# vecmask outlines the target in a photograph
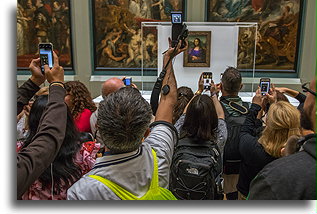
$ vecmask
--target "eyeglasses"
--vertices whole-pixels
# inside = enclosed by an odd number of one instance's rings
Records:
[[[307,87],[305,86],[309,84],[309,82],[308,82],[306,83],[305,83],[301,86],[303,90],[303,92],[308,92],[315,96],[316,96],[316,92],[313,91]]]

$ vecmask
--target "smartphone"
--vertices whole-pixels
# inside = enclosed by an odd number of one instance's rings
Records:
[[[203,72],[204,89],[206,89],[210,90],[210,84],[212,80],[212,72]]]
[[[268,93],[269,93],[270,85],[270,78],[261,78],[260,81],[260,86],[261,94],[264,95]]]
[[[52,66],[53,68],[53,44],[51,43],[40,43],[39,46],[39,50],[41,66],[41,70],[44,75],[44,65],[47,64],[51,70]]]
[[[126,77],[123,81],[126,86],[131,86],[132,82],[132,77]]]

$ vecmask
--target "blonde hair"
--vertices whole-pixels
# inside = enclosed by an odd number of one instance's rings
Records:
[[[266,127],[263,132],[261,137],[259,139],[259,143],[263,146],[265,151],[272,156],[277,158],[282,157],[281,150],[285,145],[289,137],[293,135],[297,136],[301,136],[300,123],[300,113],[294,106],[287,102],[283,101],[279,101],[271,105],[268,112]]]

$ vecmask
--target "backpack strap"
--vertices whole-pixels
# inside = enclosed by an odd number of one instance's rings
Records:
[[[248,106],[245,105],[249,105],[245,102],[243,102],[242,105],[241,105],[236,102],[227,100],[226,98],[222,97],[221,96],[220,101],[225,104],[226,104],[233,110],[240,113],[241,114],[246,115],[248,112]]]
[[[120,199],[125,200],[139,200],[141,199],[137,197],[128,191],[117,184],[107,179],[100,176],[94,175],[89,175],[89,177],[90,177],[101,182],[102,183],[106,186],[120,198]],[[159,186],[158,177],[158,164],[156,152],[152,149],[153,162],[154,168],[153,166],[153,171],[152,178],[149,190],[157,188]],[[141,198],[145,196],[148,193],[145,193],[145,195],[141,197]]]

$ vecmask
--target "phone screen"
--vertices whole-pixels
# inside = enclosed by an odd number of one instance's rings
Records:
[[[51,49],[47,49],[41,48],[40,51],[41,64],[44,65],[44,64],[48,64],[48,65],[51,69],[53,66],[53,60],[52,51]]]
[[[130,86],[131,84],[131,78],[126,78],[125,80],[124,78],[124,83],[126,86]]]
[[[171,15],[172,19],[172,23],[175,24],[181,24],[182,22],[182,14],[180,13],[172,13]]]
[[[264,82],[264,81],[260,83],[260,86],[262,95],[264,95],[268,93],[270,88],[270,82]]]
[[[203,73],[204,88],[205,89],[210,89],[210,84],[212,80],[212,73],[206,72],[207,73]]]

